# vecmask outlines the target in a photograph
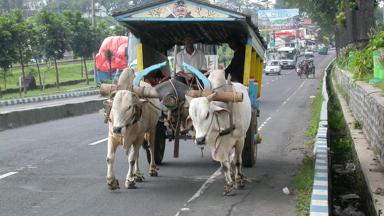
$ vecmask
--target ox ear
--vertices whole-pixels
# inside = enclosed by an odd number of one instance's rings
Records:
[[[185,129],[192,129],[193,125],[191,117],[190,118],[189,114],[185,121]]]
[[[231,112],[228,110],[229,109],[223,108],[222,107],[212,104],[211,104],[211,106],[213,110],[214,113],[222,114],[227,113]]]

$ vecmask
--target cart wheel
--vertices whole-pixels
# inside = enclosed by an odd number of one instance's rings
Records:
[[[255,144],[255,137],[250,127],[247,132],[244,144],[244,146],[242,154],[242,162],[244,167],[252,167],[256,164],[257,154],[257,144]]]
[[[159,166],[162,162],[165,151],[166,137],[166,129],[163,122],[158,121],[156,128],[155,138],[154,149],[154,153],[155,163]],[[146,150],[148,163],[150,163],[151,157],[150,159],[150,155],[149,146]]]

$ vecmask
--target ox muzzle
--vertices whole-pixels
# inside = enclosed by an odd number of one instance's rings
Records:
[[[200,137],[195,139],[195,141],[197,145],[205,145],[206,143],[206,137],[204,136],[205,137]]]
[[[120,127],[113,127],[113,133],[117,134],[121,134],[123,127],[122,126]]]

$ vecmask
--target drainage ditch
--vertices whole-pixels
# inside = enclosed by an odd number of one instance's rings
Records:
[[[327,89],[329,94],[328,113],[329,135],[331,170],[330,168],[332,215],[335,216],[375,216],[371,197],[370,197],[364,177],[360,168],[356,153],[354,148],[352,139],[350,135],[349,130],[345,121],[341,107],[335,91],[335,87],[338,87],[332,83],[331,74],[332,69],[328,70],[327,83]]]

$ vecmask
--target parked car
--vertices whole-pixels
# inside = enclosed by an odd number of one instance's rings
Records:
[[[276,74],[281,75],[281,66],[279,61],[277,60],[271,60],[267,62],[265,69],[265,74],[267,75],[272,74]]]

